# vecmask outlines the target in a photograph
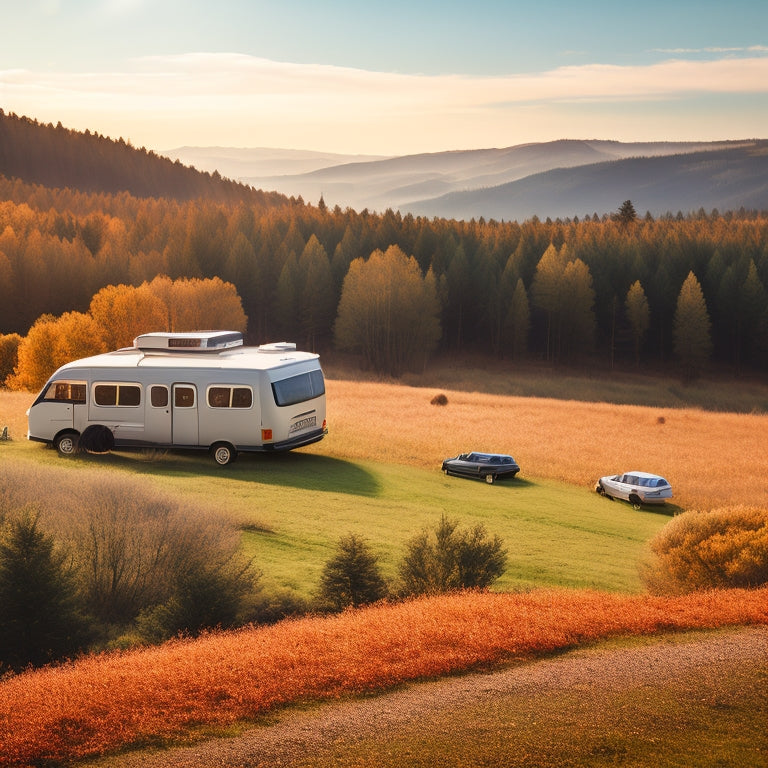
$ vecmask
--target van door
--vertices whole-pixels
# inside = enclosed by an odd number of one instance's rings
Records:
[[[174,445],[198,446],[198,404],[196,386],[186,383],[175,383],[172,388],[172,441]]]
[[[147,387],[148,394],[145,399],[144,436],[146,443],[159,446],[167,446],[172,444],[172,420],[171,411],[170,388],[164,384],[152,384]]]
[[[59,380],[50,383],[39,396],[29,411],[28,422],[29,435],[34,438],[51,440],[62,430],[77,428],[81,432],[87,421],[86,390],[87,386],[86,381]]]

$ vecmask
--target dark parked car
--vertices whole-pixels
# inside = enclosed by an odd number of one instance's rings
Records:
[[[510,455],[475,452],[471,452],[458,455],[453,458],[445,459],[442,464],[442,469],[445,474],[480,479],[484,479],[489,485],[502,478],[514,478],[521,469]]]

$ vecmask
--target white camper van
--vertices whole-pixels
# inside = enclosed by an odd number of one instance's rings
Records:
[[[324,379],[317,354],[296,351],[295,344],[284,342],[245,348],[240,332],[211,331],[186,333],[149,333],[137,337],[131,347],[71,362],[58,369],[47,382],[28,411],[28,439],[54,445],[63,456],[85,449],[100,453],[115,448],[209,448],[217,464],[226,465],[235,459],[239,451],[275,451],[288,450],[319,441],[327,434]]]

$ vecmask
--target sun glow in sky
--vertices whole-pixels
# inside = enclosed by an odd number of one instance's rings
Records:
[[[0,0],[0,109],[79,130],[86,129],[159,151],[184,146],[280,147],[334,152],[388,155],[493,147],[566,138],[642,141],[766,138],[768,121],[768,2],[764,0],[645,0],[642,4],[608,1],[428,0],[360,3],[346,0],[113,0]]]

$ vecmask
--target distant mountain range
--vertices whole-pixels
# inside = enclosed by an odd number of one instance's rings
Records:
[[[614,212],[624,200],[630,199],[641,216],[648,210],[655,216],[704,210],[768,209],[768,141],[626,143],[600,140],[564,140],[494,149],[456,151],[383,158],[372,158],[286,150],[183,147],[161,153],[204,171],[218,170],[222,175],[265,190],[303,198],[305,202],[317,203],[321,196],[327,205],[382,212],[388,208],[418,215],[462,219],[477,218],[512,219],[571,217]]]

